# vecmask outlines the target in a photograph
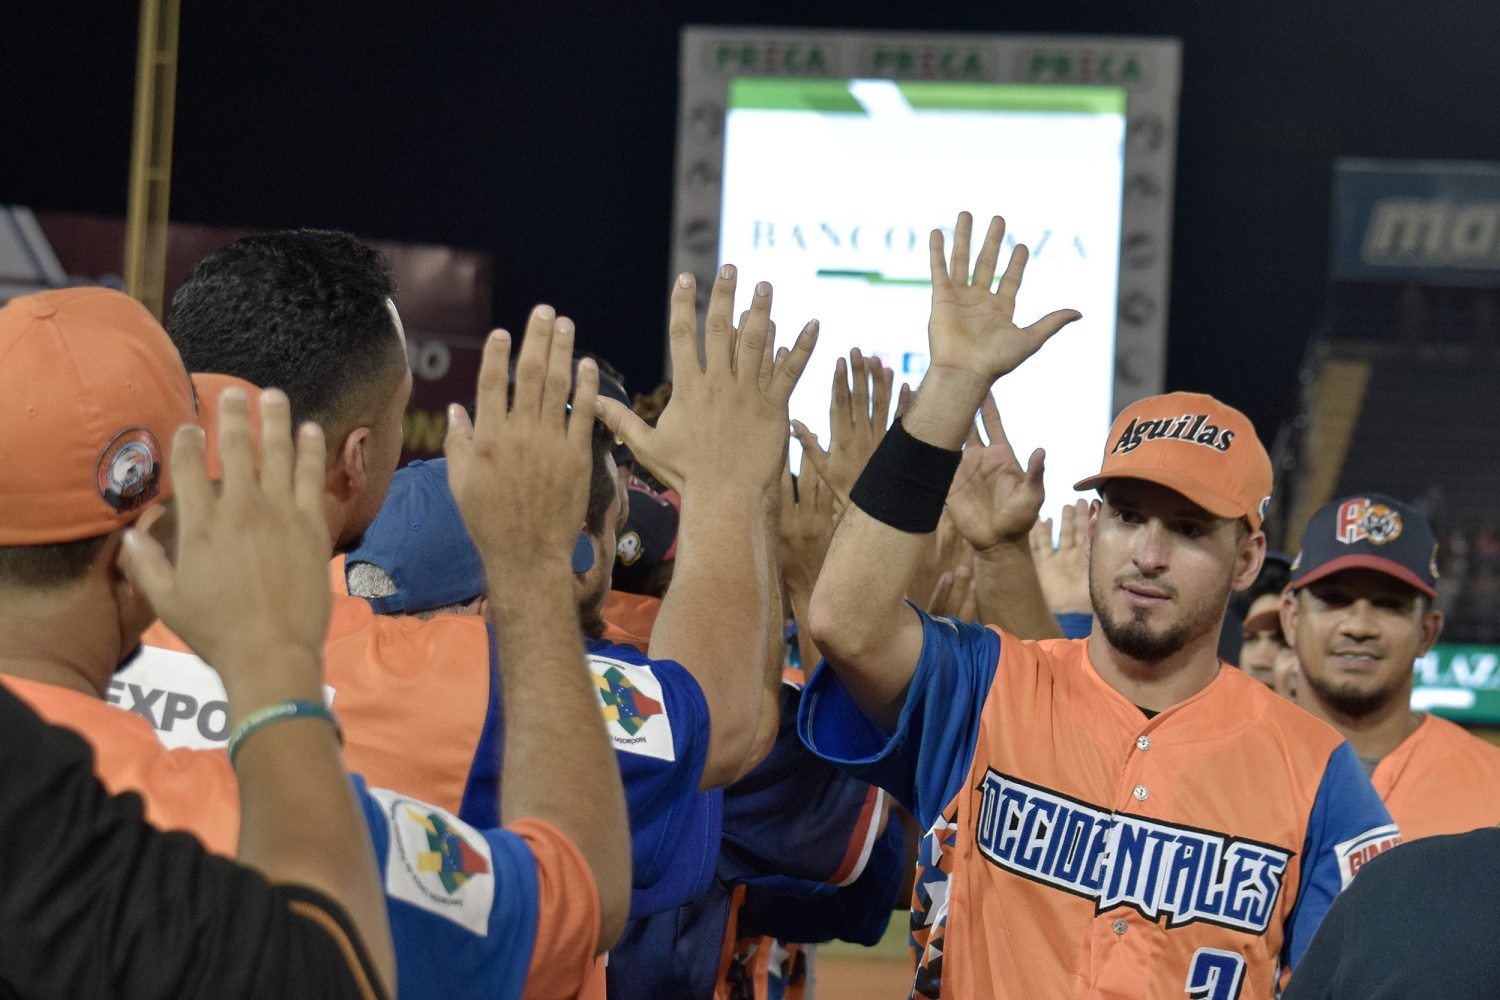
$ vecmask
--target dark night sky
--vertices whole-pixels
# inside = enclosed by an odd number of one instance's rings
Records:
[[[189,0],[184,5],[172,210],[175,220],[255,227],[332,226],[374,237],[451,244],[494,254],[496,320],[516,325],[534,301],[552,301],[577,320],[584,343],[613,358],[640,384],[660,371],[673,174],[678,32],[684,22],[943,31],[1119,33],[1178,36],[1184,51],[1167,388],[1211,391],[1247,409],[1267,441],[1296,405],[1296,373],[1325,295],[1331,160],[1339,155],[1500,159],[1500,5],[1493,0],[1208,2],[991,4],[948,2],[637,4],[640,14],[576,4],[255,2],[230,5]],[[123,215],[126,197],[137,11],[135,4],[47,0],[7,13],[5,138],[0,148],[0,202]]]

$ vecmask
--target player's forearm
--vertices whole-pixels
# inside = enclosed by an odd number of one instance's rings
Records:
[[[906,591],[922,557],[928,536],[904,532],[878,521],[856,506],[846,510],[832,541],[810,601],[806,623],[819,650],[839,676],[864,714],[886,727],[893,725],[922,650],[921,618],[905,601]]]
[[[764,540],[767,603],[768,601],[765,666],[761,676],[759,708],[750,752],[741,766],[739,778],[745,776],[763,761],[773,748],[779,728],[781,676],[785,660],[784,643],[785,612],[781,582],[779,528],[781,512],[779,491],[771,490],[766,493],[762,528]]]
[[[742,774],[753,757],[767,668],[770,621],[767,536],[763,497],[743,490],[689,483],[684,488],[673,582],[653,628],[650,650],[652,658],[675,660],[691,673],[702,689],[710,711],[710,745],[701,786],[705,789],[729,785]]]
[[[823,565],[810,607],[813,639],[865,714],[886,728],[893,727],[922,650],[921,618],[904,602],[931,535],[906,532],[877,520],[856,505],[844,514]],[[974,417],[989,386],[979,375],[953,369],[932,368],[900,421],[909,436],[938,448],[957,451],[969,433]],[[948,482],[933,485],[946,491]]]
[[[335,730],[324,720],[298,719],[276,724],[246,740],[236,755],[241,811],[238,859],[277,883],[305,885],[319,891],[342,906],[360,934],[373,963],[388,990],[395,991],[395,961],[381,880],[365,819],[341,761]],[[230,692],[231,718],[237,718],[264,705],[307,695],[294,685],[269,701],[246,704],[238,689]],[[314,683],[314,697],[322,698]]]
[[[962,447],[974,423],[980,405],[992,385],[971,372],[933,367],[925,374],[922,383],[907,410],[900,418],[902,427],[913,437],[939,448],[956,451]]]
[[[617,937],[628,913],[631,878],[628,823],[618,764],[602,721],[593,681],[586,667],[570,573],[565,563],[539,565],[533,560],[485,560],[488,566],[527,566],[525,573],[490,573],[489,588],[506,722],[501,787],[501,817],[506,824],[528,816],[551,822],[577,846],[593,872],[601,906],[600,949],[608,948]]]
[[[1029,541],[1024,538],[1017,542],[1003,542],[987,550],[976,551],[974,562],[979,618],[982,623],[996,625],[1021,639],[1036,640],[1062,637],[1061,630],[1047,606],[1030,551]]]

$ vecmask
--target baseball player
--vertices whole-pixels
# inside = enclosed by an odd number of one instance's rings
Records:
[[[798,739],[795,722],[802,689],[801,672],[789,669],[783,679],[780,728],[771,754],[746,777],[723,790],[723,837],[718,850],[714,882],[699,898],[677,910],[630,922],[610,955],[608,982],[610,1000],[672,996],[710,996],[718,986],[724,997],[768,999],[773,976],[767,960],[777,941],[812,943],[837,939],[872,945],[880,939],[889,920],[908,861],[903,823],[889,814],[886,794],[811,756]],[[800,946],[790,945],[786,962],[791,965]]]
[[[1411,710],[1414,661],[1429,652],[1443,628],[1443,614],[1434,608],[1437,542],[1424,514],[1382,494],[1344,497],[1320,508],[1309,521],[1281,609],[1281,621],[1300,661],[1302,680],[1297,702],[1348,738],[1406,839],[1463,832],[1500,823],[1500,750],[1445,719]]]
[[[795,733],[800,674],[782,678],[778,735],[770,755],[744,778],[722,790],[697,793],[709,720],[689,676],[674,662],[651,659],[636,647],[603,636],[586,644],[626,791],[634,874],[632,920],[611,954],[607,969],[610,997],[641,998],[712,991],[735,910],[734,888],[742,884],[802,902],[824,898],[871,875],[857,890],[872,903],[844,908],[855,915],[825,922],[821,931],[866,939],[883,931],[906,856],[900,822],[883,827],[885,793],[810,757]],[[397,471],[384,507],[349,558],[350,588],[386,613],[344,636],[335,634],[327,647],[331,663],[346,657],[365,671],[383,663],[427,662],[413,682],[463,692],[464,675],[446,666],[493,654],[482,617],[466,612],[486,587],[479,560],[449,493],[443,460],[413,463]],[[368,729],[360,746],[347,748],[352,766],[400,783],[427,780],[417,773],[431,761],[401,764],[404,746],[371,743]],[[460,799],[465,819],[493,808],[482,796],[495,780],[476,780],[483,756],[476,758]],[[505,708],[490,696],[477,746],[496,746],[503,737]],[[427,656],[405,656],[402,648],[420,640]],[[454,699],[483,708],[484,692]],[[473,714],[461,704],[453,717],[457,725]],[[620,517],[618,496],[610,501],[607,518]],[[601,446],[595,460],[607,467],[608,454]]]
[[[445,460],[412,463],[396,472],[385,505],[347,561],[351,590],[368,601],[362,613],[352,613],[332,631],[326,648],[331,677],[383,675],[379,684],[350,685],[334,695],[356,699],[343,710],[366,721],[345,739],[350,767],[396,788],[422,788],[480,827],[498,822],[498,747],[504,740],[506,713],[496,686],[469,664],[495,664],[494,636],[477,607],[487,588],[482,563],[449,490]],[[633,864],[632,912],[638,915],[671,909],[703,893],[711,879],[720,836],[721,792],[699,792],[708,741],[709,715],[697,682],[675,661],[649,660],[637,648],[586,638],[588,662],[627,796]],[[444,718],[451,738],[429,752],[413,754],[401,735],[421,706],[393,711],[378,699],[394,697],[425,703],[434,684],[447,695],[429,710]],[[608,568],[594,565],[595,547],[586,537],[575,549],[574,572],[602,579]],[[601,482],[614,483],[606,433],[594,435],[594,463]],[[602,520],[614,524],[620,517],[619,490],[610,490]]]
[[[1077,486],[1101,491],[1088,526],[1091,595],[1097,625],[1088,640],[1021,641],[996,630],[925,615],[902,601],[926,537],[937,525],[966,435],[985,393],[1079,314],[1059,310],[1022,329],[1012,321],[1027,250],[1018,246],[992,294],[1004,223],[993,219],[968,280],[971,218],[963,213],[956,226],[951,267],[939,231],[931,235],[931,368],[910,407],[886,435],[854,488],[817,583],[810,612],[814,636],[825,657],[802,701],[799,730],[809,748],[896,795],[926,829],[912,907],[915,995],[926,997],[1267,997],[1279,987],[1351,871],[1351,858],[1397,835],[1349,745],[1334,731],[1217,660],[1215,650],[1229,592],[1254,581],[1265,549],[1261,505],[1271,490],[1271,464],[1246,417],[1211,397],[1178,392],[1127,406],[1109,433],[1100,472]]]
[[[509,780],[508,827],[479,831],[437,806],[351,779],[369,840],[346,849],[374,851],[397,957],[399,994],[407,997],[496,996],[572,996],[594,973],[594,958],[617,934],[627,911],[629,857],[610,830],[624,820],[624,805],[576,635],[554,628],[519,645],[507,612],[555,624],[572,620],[567,567],[547,546],[582,515],[588,435],[564,430],[564,397],[543,388],[554,332],[564,358],[571,349],[571,328],[548,318],[535,317],[523,347],[515,408],[507,414],[505,390],[483,394],[474,444],[463,421],[450,433],[449,452],[464,464],[455,488],[508,611],[497,612],[500,648],[535,672],[501,670],[508,700],[519,716],[505,740],[510,759],[529,759],[543,745],[569,739],[570,757],[543,774],[524,771]],[[106,289],[71,289],[16,299],[0,309],[0,398],[15,403],[1,412],[6,446],[51,460],[25,465],[3,485],[8,517],[0,534],[6,547],[46,546],[100,531],[110,557],[87,560],[45,594],[73,614],[74,628],[28,644],[33,656],[5,655],[1,682],[45,720],[80,733],[94,749],[98,776],[109,790],[138,793],[152,824],[193,833],[212,851],[232,855],[242,834],[234,753],[276,716],[245,715],[229,752],[165,748],[143,717],[108,705],[100,694],[153,615],[142,594],[172,598],[171,570],[160,547],[138,539],[122,558],[117,535],[138,518],[156,519],[169,482],[159,442],[196,417],[189,378],[165,333],[139,304]],[[233,477],[254,478],[249,407],[224,396],[224,496],[246,491]],[[213,496],[205,470],[180,470],[177,514],[185,532]],[[327,516],[319,497],[302,500],[299,548],[317,552]],[[505,385],[509,338],[496,337],[487,345],[481,385]],[[290,406],[277,392],[260,400],[267,434],[290,437]],[[485,512],[529,496],[539,483],[557,488],[558,498],[508,511],[500,533]],[[295,721],[331,718],[310,682],[311,697],[276,705]],[[116,463],[124,448],[140,443],[150,463]],[[323,477],[304,455],[302,477],[316,494]],[[324,625],[316,615],[302,630],[316,646]],[[285,510],[236,510],[259,523]],[[592,390],[581,377],[578,400],[587,405]],[[308,589],[304,578],[287,579],[293,594]],[[242,609],[220,603],[213,610],[231,616]],[[504,566],[534,562],[524,576]]]

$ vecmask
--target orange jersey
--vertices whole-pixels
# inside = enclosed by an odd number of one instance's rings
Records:
[[[151,725],[137,713],[123,711],[83,692],[6,675],[2,682],[45,720],[79,733],[93,748],[97,776],[111,793],[134,792],[143,798],[146,820],[159,829],[186,831],[196,836],[210,851],[230,858],[236,855],[240,816],[237,783],[224,751],[169,750],[162,745]]]
[[[371,784],[405,791],[457,814],[463,811],[465,793],[471,783],[493,800],[498,779],[499,749],[493,742],[476,753],[496,712],[487,619],[476,615],[439,614],[430,619],[376,615],[364,599],[337,595],[324,654],[326,684],[334,711],[344,723],[344,754],[350,769],[365,776]]]
[[[652,630],[661,606],[661,599],[647,595],[641,595],[611,590],[608,595],[602,613],[605,624],[605,638],[614,643],[632,645],[644,653],[648,650]]]
[[[458,814],[471,782],[492,807],[498,772],[498,745],[480,745],[498,709],[491,683],[489,632],[484,617],[441,613],[430,620],[376,615],[366,600],[347,595],[341,556],[330,563],[334,597],[325,649],[325,698],[343,722],[345,759],[351,771],[362,774],[373,786],[398,789]],[[146,631],[140,653],[111,680],[108,700],[145,718],[168,747],[223,748],[228,739],[227,702],[219,675],[158,621]],[[493,816],[493,807],[478,812]]]
[[[362,806],[384,886],[397,954],[401,996],[439,1000],[476,991],[493,998],[603,997],[602,975],[594,965],[601,911],[591,871],[575,844],[547,821],[525,818],[502,830],[477,830],[441,808],[354,779],[353,786]],[[142,798],[147,820],[159,828],[191,833],[213,852],[234,857],[241,814],[237,779],[224,751],[166,748],[146,720],[81,692],[8,676],[0,681],[48,722],[75,731],[92,746],[98,778],[112,792],[134,792]]]
[[[1500,749],[1465,731],[1456,723],[1428,714],[1419,728],[1379,763],[1371,780],[1407,840],[1436,835],[1461,833],[1500,824]]]
[[[924,647],[894,734],[883,732],[861,714],[826,664],[815,676],[802,703],[800,727],[811,749],[891,791],[929,831],[921,850],[912,914],[916,996],[1034,998],[1271,997],[1304,949],[1332,900],[1363,860],[1400,839],[1353,752],[1337,733],[1236,670],[1224,669],[1200,693],[1150,718],[1100,677],[1088,658],[1087,640],[1026,642],[992,629],[924,616]]]

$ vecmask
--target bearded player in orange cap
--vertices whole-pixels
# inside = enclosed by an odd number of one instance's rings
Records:
[[[1271,463],[1244,416],[1209,396],[1182,394],[1150,398],[1125,409],[1110,432],[1101,473],[1077,485],[1100,490],[1087,530],[1095,629],[1087,640],[1022,641],[995,629],[930,617],[903,601],[927,535],[935,529],[975,414],[994,381],[1018,367],[1078,313],[1057,311],[1021,330],[1012,320],[1027,250],[1019,246],[992,294],[1004,222],[993,219],[968,282],[971,218],[964,213],[956,226],[951,268],[939,232],[932,233],[931,366],[914,401],[886,436],[854,489],[811,600],[811,630],[826,659],[806,690],[798,722],[803,739],[815,752],[895,794],[926,828],[912,910],[917,997],[1269,997],[1294,965],[1359,853],[1396,837],[1391,822],[1351,749],[1337,733],[1216,659],[1216,647],[1229,593],[1253,582],[1263,558],[1262,501],[1271,491]]]

